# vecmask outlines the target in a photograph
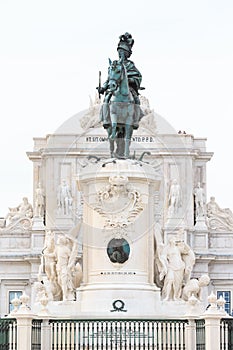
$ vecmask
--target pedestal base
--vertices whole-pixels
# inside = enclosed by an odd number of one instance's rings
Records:
[[[43,218],[41,217],[35,217],[33,218],[32,229],[34,231],[43,231],[45,228],[43,221]]]
[[[170,229],[177,230],[185,227],[184,218],[178,217],[169,217],[171,218],[167,218],[167,223],[166,221],[165,227],[166,229]]]
[[[190,315],[190,305],[184,301],[161,301],[156,299],[160,297],[157,292],[151,293],[147,291],[142,292],[136,291],[129,293],[124,290],[124,295],[122,297],[116,289],[114,293],[103,293],[100,299],[95,303],[91,300],[92,294],[88,294],[90,298],[82,301],[63,301],[49,302],[47,306],[48,312],[48,316],[52,318],[67,319],[170,319],[186,318],[189,313]],[[195,307],[195,315],[201,315],[205,310],[204,304],[199,302]],[[33,305],[33,313],[40,315],[42,307],[39,302]],[[93,309],[90,308],[92,304]]]
[[[71,217],[72,216],[59,215],[61,216],[57,216],[55,220],[55,225],[58,229],[60,228],[69,229],[73,227],[74,225],[74,223]]]
[[[131,286],[126,284],[122,284],[102,285],[98,285],[81,287],[77,292],[77,298],[81,305],[81,313],[95,314],[104,317],[111,317],[115,318],[116,316],[123,317],[138,317],[143,314],[148,316],[153,315],[160,300],[160,291],[156,286],[147,284],[135,284]]]
[[[205,218],[203,215],[202,217],[198,217],[196,223],[194,227],[195,227],[195,230],[200,231],[207,231],[208,229],[206,223]]]

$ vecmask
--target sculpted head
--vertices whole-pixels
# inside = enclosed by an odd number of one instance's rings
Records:
[[[174,246],[176,245],[176,237],[170,237],[169,240],[169,245]]]
[[[120,175],[116,175],[109,178],[109,182],[110,184],[112,189],[117,193],[121,193],[126,191],[126,187],[128,183],[128,178],[126,176]]]
[[[199,286],[202,287],[206,286],[208,285],[210,281],[210,277],[206,274],[202,275],[199,279]]]
[[[60,245],[65,245],[69,242],[67,242],[67,238],[65,236],[61,235],[58,236],[57,244]]]

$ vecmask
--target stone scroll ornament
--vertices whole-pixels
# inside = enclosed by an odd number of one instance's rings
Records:
[[[109,177],[109,184],[99,191],[97,195],[97,202],[93,206],[95,211],[97,211],[101,216],[105,218],[105,228],[125,227],[135,220],[135,218],[143,211],[144,207],[142,201],[141,196],[138,190],[133,187],[126,176],[116,175]]]

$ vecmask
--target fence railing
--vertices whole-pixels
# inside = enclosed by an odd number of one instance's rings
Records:
[[[220,323],[219,333],[220,337],[218,339],[215,322],[213,335],[208,335],[208,339],[212,338],[215,344],[206,344],[206,325],[204,319],[198,319],[194,320],[194,326],[192,329],[192,321],[184,320],[146,320],[126,319],[120,320],[116,319],[84,320],[49,320],[33,319],[29,324],[31,336],[29,334],[30,340],[27,349],[34,350],[143,350],[201,350],[212,349],[213,345],[215,349],[224,350],[233,350],[233,318],[223,318]],[[15,319],[0,319],[0,350],[17,350],[17,323]],[[18,350],[25,350],[20,340]],[[18,333],[25,337],[20,327]],[[196,337],[190,340],[190,337]]]
[[[220,325],[220,349],[223,350],[233,350],[233,319],[229,318],[225,318],[227,319],[222,319]]]
[[[14,319],[0,319],[0,350],[17,350],[17,331],[16,320]]]
[[[205,320],[203,319],[197,319],[196,321],[195,319],[196,327],[196,350],[205,350]]]
[[[114,350],[119,349],[123,350],[127,349],[161,350],[186,350],[185,339],[185,332],[186,320],[171,320],[167,321],[163,320],[50,320],[51,334],[51,350],[67,349],[84,350],[92,350],[96,349],[101,350]]]
[[[32,320],[32,325],[31,342],[31,350],[41,350],[41,328],[42,320],[34,320],[36,319]]]

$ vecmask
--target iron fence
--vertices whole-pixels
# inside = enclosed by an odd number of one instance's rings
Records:
[[[197,319],[196,321],[195,319],[196,327],[196,350],[205,350],[205,320],[203,319]]]
[[[57,350],[61,349],[68,350],[133,350],[135,349],[140,350],[185,350],[185,326],[188,321],[184,320],[97,320],[50,320],[51,334],[51,350]]]
[[[17,330],[16,321],[15,319],[11,319],[7,318],[9,319],[0,319],[0,350],[17,350]]]
[[[231,318],[225,318],[227,319],[222,319],[220,325],[220,349],[223,350],[233,350],[233,319]]]
[[[41,350],[41,328],[42,320],[37,319],[35,320],[36,319],[32,320],[32,325],[31,342],[31,350]]]

